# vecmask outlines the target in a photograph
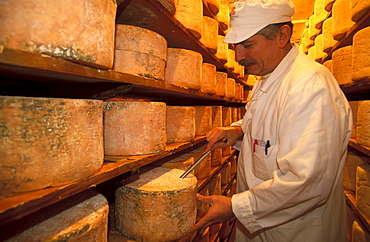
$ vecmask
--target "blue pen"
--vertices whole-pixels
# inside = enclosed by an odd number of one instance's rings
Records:
[[[265,146],[265,155],[269,154],[268,153],[268,149],[270,146],[270,142],[268,139]]]

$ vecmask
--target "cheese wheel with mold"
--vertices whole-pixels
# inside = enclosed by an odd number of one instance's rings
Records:
[[[194,168],[194,174],[198,180],[209,178],[209,177],[211,173],[211,158],[208,154],[208,156]],[[195,162],[203,155],[205,150],[206,146],[205,146],[198,148],[189,153],[194,159]]]
[[[357,166],[356,175],[356,206],[360,212],[361,211],[365,216],[370,216],[370,208],[369,204],[370,198],[370,163],[369,165],[368,163]]]
[[[207,16],[203,16],[203,22],[202,35],[199,41],[212,53],[216,53],[217,52],[218,40],[218,24],[217,20]]]
[[[365,100],[363,101],[359,101],[358,104],[357,112],[356,133],[356,140],[358,144],[365,146],[370,147],[370,132],[369,134],[370,126],[370,100]]]
[[[103,144],[103,116],[102,101],[96,100],[63,99],[59,98],[40,98],[0,96],[0,125],[2,132],[0,139],[0,181],[1,185],[0,196],[7,196],[13,193],[37,190],[52,186],[59,186],[77,181],[93,175],[101,169],[104,157]]]
[[[370,162],[370,157],[367,157],[362,153],[358,151],[351,147],[349,147],[346,159],[343,170],[343,187],[348,190],[355,192],[356,188],[356,170],[358,166]]]
[[[158,80],[164,80],[166,62],[167,58],[167,42],[165,38],[157,33],[147,29],[129,25],[124,25],[118,24],[116,28],[115,55],[115,59],[113,67],[114,70],[125,73],[143,76]]]
[[[222,29],[226,30],[229,28],[230,20],[230,12],[229,3],[228,1],[220,0],[220,6],[219,11],[215,17],[217,21],[218,19],[219,24],[222,28]]]
[[[199,90],[201,87],[200,85],[201,81],[203,57],[200,53],[190,50],[175,48],[168,48],[168,52],[167,65],[165,71],[165,80],[167,83],[187,89]]]
[[[179,178],[184,171],[179,169],[171,169],[158,167],[145,172],[139,173],[128,179],[122,182],[122,186],[116,190],[115,217],[117,230],[130,239],[138,241],[170,241],[178,239],[188,234],[191,228],[195,223],[196,219],[197,205],[196,196],[197,180],[191,173],[184,179]]]
[[[338,81],[339,85],[351,84],[352,82],[352,77],[351,73],[352,69],[352,46],[345,46],[334,51],[332,55],[332,68],[333,74],[337,81]]]
[[[60,57],[82,62],[86,64],[111,69],[113,64],[115,19],[117,7],[115,0],[86,0],[76,1],[72,0],[60,1],[52,0],[48,1],[40,0],[29,1],[15,0],[0,0],[0,19],[0,44],[12,49],[28,51]]]
[[[188,142],[195,139],[195,108],[186,106],[167,106],[166,119],[166,124],[167,142],[168,144],[182,142]]]
[[[215,54],[215,56],[221,61],[219,62],[226,63],[227,61],[227,56],[228,44],[223,42],[225,37],[226,36],[218,35],[218,41],[217,50]]]
[[[194,106],[195,110],[195,124],[196,128],[195,135],[203,136],[204,135],[209,131],[212,129],[212,107],[210,106]]]
[[[228,74],[224,72],[218,72],[217,70],[216,75],[216,95],[223,96],[225,96],[225,87],[227,82]]]
[[[176,11],[174,15],[174,16],[192,35],[198,39],[202,38],[202,33],[203,23],[202,25],[203,17],[203,1],[201,0],[191,0],[193,1],[185,0],[177,0],[176,3]]]
[[[336,0],[333,5],[332,9],[333,25],[333,37],[335,40],[339,40],[343,38],[346,34],[349,29],[354,25],[354,23],[351,19],[351,15],[350,2],[349,0]]]
[[[200,85],[201,86],[200,91],[204,93],[215,94],[216,78],[216,66],[212,64],[208,63],[203,63],[202,66],[202,76],[201,80]]]
[[[106,155],[137,155],[159,153],[165,150],[166,146],[166,104],[161,102],[131,101],[108,101],[104,103],[104,146]]]
[[[107,200],[104,196],[94,191],[88,190],[63,200],[40,210],[15,222],[17,224],[11,223],[5,226],[11,227],[6,229],[7,233],[0,235],[0,240],[4,236],[8,236],[7,242],[26,241],[30,242],[47,241],[97,241],[106,242],[108,235],[108,212],[109,208]]]
[[[333,19],[331,16],[324,21],[323,26],[322,32],[323,34],[323,51],[327,53],[328,53],[337,42],[338,41],[333,38],[333,26],[332,28],[333,23]]]
[[[352,63],[352,77],[353,81],[356,81],[364,79],[370,77],[370,44],[368,38],[369,40],[370,32],[370,27],[367,27],[360,30],[354,35],[353,40]]]

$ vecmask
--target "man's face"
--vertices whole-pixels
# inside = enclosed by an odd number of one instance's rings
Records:
[[[280,59],[279,51],[278,42],[277,38],[272,40],[268,40],[265,36],[257,34],[242,42],[235,44],[235,58],[238,63],[246,67],[245,68],[249,75],[250,74],[255,75],[262,76],[272,72],[276,67],[279,63]]]

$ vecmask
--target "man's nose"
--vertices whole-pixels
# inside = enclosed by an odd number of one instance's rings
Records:
[[[236,45],[234,46],[235,50],[235,61],[238,62],[246,58],[247,56],[247,55],[242,45]]]

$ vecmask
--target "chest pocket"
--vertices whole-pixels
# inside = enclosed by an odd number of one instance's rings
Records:
[[[260,179],[263,180],[267,180],[272,178],[273,171],[278,169],[276,156],[278,149],[279,145],[274,145],[270,146],[267,150],[267,154],[266,156],[266,151],[264,146],[260,146],[256,145],[252,156],[253,157],[252,162],[252,170],[255,176]]]

